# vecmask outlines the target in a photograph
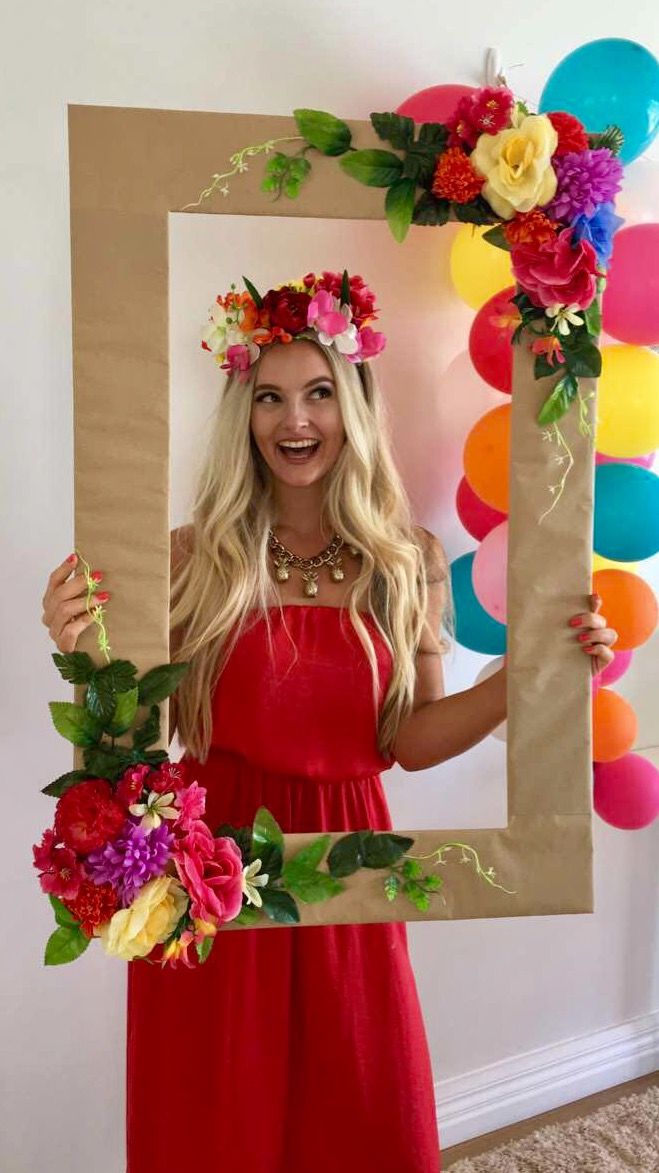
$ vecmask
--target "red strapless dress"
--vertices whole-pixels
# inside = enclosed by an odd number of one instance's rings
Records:
[[[372,1173],[439,1173],[440,1157],[430,1055],[408,950],[405,922],[295,927],[220,932],[204,966],[165,968],[140,961],[128,963],[127,1116],[127,1173]],[[206,789],[208,824],[250,825],[260,804],[269,808],[285,832],[392,828],[379,773],[391,764],[378,753],[370,693],[370,668],[346,612],[329,606],[288,604],[271,610],[274,656],[270,659],[265,622],[260,616],[242,635],[215,688],[213,745],[205,765],[185,754],[181,764]],[[384,697],[392,662],[370,616],[365,616],[375,639]]]

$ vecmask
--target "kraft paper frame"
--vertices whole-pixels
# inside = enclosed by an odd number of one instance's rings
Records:
[[[68,107],[71,217],[75,479],[75,543],[87,560],[110,571],[113,603],[109,635],[113,657],[131,658],[141,673],[169,659],[169,512],[168,215],[194,200],[213,174],[224,169],[231,154],[246,144],[297,133],[293,117],[72,105]],[[345,892],[321,904],[300,904],[301,925],[480,918],[593,912],[590,665],[571,637],[566,617],[585,608],[591,580],[593,475],[592,442],[578,433],[576,409],[567,414],[563,430],[575,458],[561,501],[539,526],[536,520],[547,506],[547,485],[556,481],[555,445],[543,442],[535,417],[551,381],[535,382],[529,354],[516,346],[514,358],[508,593],[508,738],[507,743],[508,827],[493,829],[396,830],[415,837],[414,854],[424,855],[448,840],[471,844],[513,896],[488,886],[454,849],[438,872],[444,878],[444,900],[433,894],[428,912],[420,912],[402,895],[389,904],[382,891],[384,873],[363,869],[347,880]],[[198,208],[206,214],[384,219],[383,192],[349,179],[333,159],[314,154],[312,176],[297,199],[273,201],[258,190],[263,167],[257,162],[233,181],[230,196],[216,195]],[[381,146],[369,121],[350,124],[359,147]],[[315,837],[320,828],[285,836],[286,857]],[[92,627],[83,634],[80,645],[98,659]],[[162,729],[167,730],[167,703],[162,706]],[[261,928],[279,927],[264,916]]]

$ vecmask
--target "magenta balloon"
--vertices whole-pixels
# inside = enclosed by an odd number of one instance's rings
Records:
[[[634,457],[616,457],[605,455],[600,453],[596,453],[595,461],[596,465],[608,463],[626,463],[635,464],[641,467],[647,468],[651,468],[655,460],[655,451],[648,454]]]
[[[469,534],[480,541],[496,526],[506,520],[507,515],[493,508],[479,498],[464,475],[459,483],[456,495],[456,509],[461,522]]]
[[[614,651],[614,659],[602,672],[592,678],[592,685],[594,690],[601,686],[607,686],[614,683],[622,677],[629,667],[633,654],[631,650],[622,650]]]
[[[603,328],[616,339],[629,344],[642,345],[659,345],[659,223],[644,223],[621,229],[615,234],[613,251],[608,270],[602,305]]]
[[[487,613],[502,624],[506,624],[507,563],[508,557],[508,522],[504,521],[489,532],[483,540],[475,554],[472,566],[472,584],[476,597]]]
[[[598,815],[606,822],[619,829],[637,829],[650,825],[659,814],[659,770],[648,760],[637,754],[629,753],[611,762],[594,763],[594,784],[593,805]]]
[[[459,84],[446,84],[429,87],[412,95],[401,103],[396,110],[396,114],[410,116],[416,123],[433,122],[445,122],[455,111],[458,102],[462,97],[476,92],[475,87]]]

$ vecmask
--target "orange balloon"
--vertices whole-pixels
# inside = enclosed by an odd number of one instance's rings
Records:
[[[607,688],[601,687],[593,694],[592,712],[593,760],[597,762],[610,762],[622,757],[632,749],[638,733],[638,719],[632,706],[623,697]]]
[[[613,650],[627,650],[635,648],[646,642],[652,635],[657,625],[659,610],[656,597],[650,586],[638,576],[627,571],[607,568],[594,573],[592,577],[592,590],[602,597],[601,613],[607,619],[607,624],[618,632],[618,637]]]
[[[479,419],[469,433],[465,445],[463,459],[465,478],[478,497],[493,508],[505,513],[509,511],[509,485],[511,410],[511,404],[503,404],[489,411]]]

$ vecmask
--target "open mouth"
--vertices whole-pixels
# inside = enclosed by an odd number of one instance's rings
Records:
[[[320,441],[317,440],[294,443],[296,444],[283,442],[277,444],[277,448],[284,459],[291,463],[305,463],[310,461],[316,453],[320,445]]]

